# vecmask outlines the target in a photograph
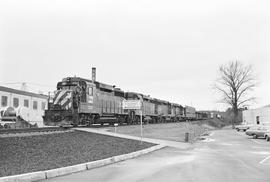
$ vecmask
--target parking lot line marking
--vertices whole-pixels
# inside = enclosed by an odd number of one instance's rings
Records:
[[[241,136],[245,136],[245,133],[240,132],[236,132],[237,134],[237,135]]]
[[[257,139],[252,139],[250,140],[258,144],[263,144],[261,142],[257,141]]]
[[[267,157],[258,163],[262,164],[269,159],[270,159],[270,156]]]
[[[270,147],[270,146],[252,146],[253,149],[268,149],[269,151]]]

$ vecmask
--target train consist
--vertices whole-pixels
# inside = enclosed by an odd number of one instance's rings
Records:
[[[135,124],[140,121],[140,114],[138,110],[124,110],[122,106],[124,100],[142,100],[142,111],[143,121],[151,123],[166,122],[173,122],[187,120],[192,120],[196,119],[196,112],[194,107],[184,107],[179,104],[157,99],[140,93],[130,92],[125,92],[114,86],[102,83],[96,81],[96,69],[92,67],[92,80],[90,80],[78,77],[68,77],[57,83],[57,89],[52,97],[49,99],[48,108],[45,112],[44,121],[46,125],[63,125],[67,124],[72,125],[78,125],[112,123],[120,123]]]

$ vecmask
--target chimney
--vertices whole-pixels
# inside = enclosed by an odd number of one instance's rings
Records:
[[[94,67],[92,67],[92,82],[94,83],[96,80],[96,68]]]

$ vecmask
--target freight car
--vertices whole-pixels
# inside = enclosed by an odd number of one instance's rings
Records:
[[[170,103],[170,102],[153,98],[150,97],[139,93],[131,92],[126,92],[126,99],[129,100],[141,100],[142,102],[142,112],[143,118],[145,122],[153,123],[168,122],[174,122],[183,120],[184,109],[181,105],[177,104]],[[138,110],[133,110],[135,111],[128,111],[129,113],[129,117],[132,123],[133,122],[138,123],[140,120],[140,114]]]
[[[179,104],[173,103],[172,104],[172,116],[174,117],[175,121],[184,121],[184,114],[185,116],[184,111],[184,107]]]
[[[196,120],[202,120],[207,119],[207,113],[198,111],[198,113],[196,110]]]
[[[19,90],[6,87],[0,86],[0,127],[3,126],[10,128],[14,128],[29,127],[34,125],[39,127],[43,126],[43,120],[44,112],[47,106],[47,102],[48,96]]]
[[[143,94],[132,92],[125,92],[120,89],[112,85],[109,85],[96,81],[95,68],[92,68],[92,80],[90,80],[78,77],[71,77],[65,78],[57,84],[57,89],[51,101],[48,105],[48,108],[45,112],[45,120],[47,125],[83,125],[111,123],[120,123],[135,124],[140,122],[140,112],[137,110],[123,110],[122,104],[124,100],[142,100],[142,109],[143,121],[151,123],[164,122],[174,122],[183,120],[186,118],[185,114],[190,112],[186,112],[185,108],[181,105],[158,99],[152,98]]]
[[[185,119],[188,120],[196,120],[196,109],[193,107],[189,106],[185,106],[184,113],[185,111]]]

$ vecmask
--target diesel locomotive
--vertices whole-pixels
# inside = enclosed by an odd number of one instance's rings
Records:
[[[143,94],[132,92],[125,92],[115,86],[102,83],[96,81],[96,69],[92,67],[92,80],[90,80],[78,77],[68,77],[57,83],[57,89],[52,97],[50,97],[48,104],[48,108],[45,112],[44,121],[46,125],[62,125],[66,124],[71,125],[88,125],[93,124],[116,123],[120,123],[135,124],[140,122],[140,114],[138,110],[123,110],[122,104],[124,100],[141,100],[142,104],[142,111],[143,121],[151,123],[166,122],[174,122],[184,120],[186,119],[185,114],[185,108],[179,104],[153,98]]]

